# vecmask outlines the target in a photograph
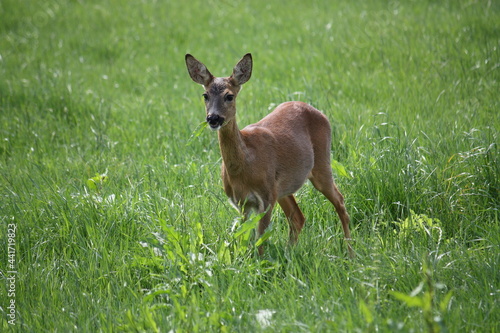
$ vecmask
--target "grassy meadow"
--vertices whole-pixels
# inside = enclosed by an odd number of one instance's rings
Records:
[[[366,1],[162,1],[4,0],[0,1],[0,305],[0,332],[500,332],[500,116],[500,2],[480,0]],[[257,256],[250,235],[258,216],[244,223],[223,194],[217,135],[200,126],[205,118],[201,87],[190,80],[183,58],[189,52],[206,64],[214,75],[225,76],[246,52],[253,53],[254,73],[238,97],[238,121],[241,128],[260,119],[281,102],[300,99],[325,112],[332,124],[332,167],[350,215],[356,259],[348,260],[340,223],[331,204],[308,183],[296,195],[307,221],[296,248],[287,248],[288,226],[280,207],[276,207],[264,257]]]

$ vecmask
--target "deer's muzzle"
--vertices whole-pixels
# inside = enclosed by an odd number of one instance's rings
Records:
[[[224,122],[225,118],[215,114],[209,114],[206,119],[207,122],[211,128],[215,130],[220,128]]]

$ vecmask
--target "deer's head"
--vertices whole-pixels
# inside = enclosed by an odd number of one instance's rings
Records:
[[[236,98],[240,90],[242,85],[250,79],[252,71],[252,57],[249,52],[234,67],[232,75],[228,77],[214,77],[210,72],[205,65],[188,53],[185,58],[188,71],[193,81],[202,85],[206,91],[203,93],[206,109],[206,120],[212,130],[219,130],[221,127],[234,120],[236,112]]]

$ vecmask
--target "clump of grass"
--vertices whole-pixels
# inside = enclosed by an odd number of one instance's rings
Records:
[[[442,331],[440,330],[446,331],[446,326],[442,317],[444,313],[446,313],[448,306],[453,295],[452,291],[448,292],[438,304],[440,305],[436,306],[435,293],[436,288],[442,289],[447,287],[434,281],[433,280],[432,272],[425,260],[422,270],[423,270],[423,280],[408,296],[407,294],[395,291],[391,292],[391,295],[405,304],[410,307],[416,307],[421,309],[428,332],[435,333]],[[427,289],[422,293],[423,288]]]

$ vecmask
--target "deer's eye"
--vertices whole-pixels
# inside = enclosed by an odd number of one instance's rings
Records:
[[[225,96],[225,100],[229,102],[233,101],[234,99],[234,95],[230,94],[229,94]]]
[[[207,93],[205,93],[202,95],[205,101],[208,101],[209,99],[209,97]]]

